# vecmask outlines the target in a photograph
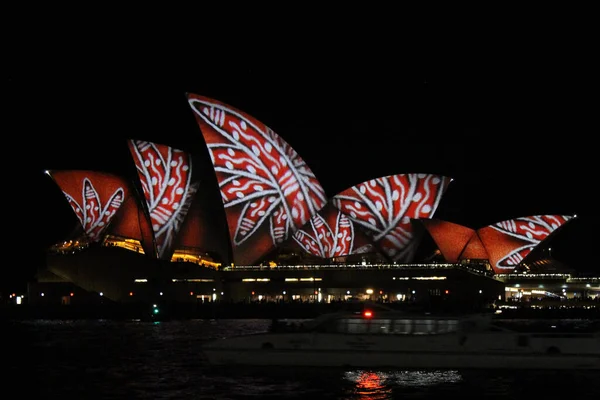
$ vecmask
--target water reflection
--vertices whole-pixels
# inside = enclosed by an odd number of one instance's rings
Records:
[[[96,398],[152,400],[173,399],[302,399],[378,400],[400,398],[404,400],[454,397],[467,398],[526,399],[554,397],[559,393],[577,388],[579,397],[600,398],[600,382],[597,371],[531,371],[447,370],[329,369],[306,367],[272,368],[236,367],[217,368],[206,364],[199,352],[201,344],[208,339],[238,334],[261,332],[269,328],[272,320],[202,320],[153,322],[92,320],[72,321],[38,320],[0,323],[5,342],[10,344],[9,354],[15,356],[1,367],[4,389],[16,391],[23,397],[40,398]],[[26,377],[27,385],[21,383]]]
[[[453,384],[462,381],[462,375],[457,371],[453,370],[431,371],[419,371],[413,370],[397,371],[352,370],[344,372],[344,380],[348,381],[354,384],[353,389],[353,393],[358,399],[378,400],[392,398],[392,387],[403,388],[429,388],[443,384]]]
[[[368,371],[348,371],[346,374],[345,379],[349,380],[355,383],[353,394],[359,399],[372,400],[376,400],[387,399],[392,393],[392,389],[386,385],[388,374],[382,372]]]

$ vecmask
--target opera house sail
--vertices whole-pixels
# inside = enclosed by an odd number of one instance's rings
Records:
[[[192,180],[192,166],[191,157],[188,153],[168,146],[140,140],[130,140],[128,144],[137,170],[144,197],[149,213],[157,247],[157,258],[169,260],[173,252],[173,245],[200,184]]]
[[[536,248],[546,241],[553,234],[563,227],[566,223],[574,218],[572,215],[538,215],[515,218],[502,221],[477,229],[470,228],[454,223],[435,219],[421,221],[436,243],[446,261],[451,262],[460,262],[461,260],[480,259],[488,260],[495,274],[510,273]]]
[[[97,242],[103,239],[103,235],[117,212],[129,197],[129,188],[124,179],[115,175],[94,171],[62,170],[64,171],[45,171],[53,180],[59,186],[80,223],[86,239],[92,242]]]
[[[401,262],[411,262],[419,242],[411,223],[411,219],[432,218],[446,189],[451,181],[448,177],[438,175],[413,173],[392,175],[370,180],[345,190],[333,197],[332,204],[351,219],[358,226],[365,230],[379,250],[392,261]]]
[[[229,229],[234,263],[238,265],[251,264],[273,250],[279,244],[284,242],[297,230],[306,224],[327,202],[325,191],[307,164],[288,143],[264,124],[253,117],[224,103],[198,95],[188,94],[188,101],[193,111],[208,149],[217,178]]]
[[[330,204],[328,204],[315,215],[312,217],[306,225],[295,232],[293,236],[293,240],[300,249],[314,256],[326,259],[332,259],[369,252],[373,250],[372,242],[366,234],[356,227],[354,222],[350,218]]]
[[[478,230],[478,234],[487,250],[490,262],[495,273],[509,273],[530,254],[532,250],[538,246],[566,223],[575,217],[566,215],[534,215],[501,221]]]

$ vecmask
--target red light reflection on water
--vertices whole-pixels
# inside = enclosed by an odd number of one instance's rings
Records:
[[[409,370],[399,371],[354,370],[345,372],[344,379],[352,384],[347,388],[352,394],[352,398],[368,400],[379,400],[393,398],[392,394],[398,395],[397,391],[402,391],[406,388],[428,388],[448,384],[454,384],[462,380],[462,375],[456,371],[452,370],[428,371]]]
[[[385,385],[386,378],[385,374],[379,372],[363,371],[358,374],[355,382],[356,384],[354,392],[361,399],[370,400],[387,399],[389,394],[391,394],[391,389]]]

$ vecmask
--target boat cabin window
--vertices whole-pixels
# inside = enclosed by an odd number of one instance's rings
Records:
[[[430,319],[379,319],[375,318],[371,319],[355,318],[341,318],[321,326],[318,330],[322,332],[337,333],[360,334],[390,334],[405,335],[409,334],[416,335],[422,335],[441,334],[453,332],[458,329],[458,320]]]
[[[436,325],[436,321],[434,320],[416,320],[413,324],[413,331],[412,333],[416,335],[423,335],[435,333]]]
[[[437,331],[439,333],[447,333],[454,332],[458,330],[458,320],[438,320]]]
[[[393,326],[391,330],[391,333],[396,334],[411,334],[412,332],[412,320],[408,319],[397,319],[399,320],[395,320]]]

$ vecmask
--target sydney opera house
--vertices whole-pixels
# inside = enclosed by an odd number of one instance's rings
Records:
[[[311,169],[290,145],[266,125],[240,110],[213,99],[189,93],[187,101],[197,121],[207,152],[194,153],[164,144],[131,138],[125,143],[131,156],[131,168],[119,175],[98,170],[51,170],[46,172],[62,193],[78,220],[70,236],[48,249],[46,267],[31,285],[29,294],[31,302],[58,301],[64,304],[100,296],[116,302],[151,301],[160,296],[175,302],[250,301],[342,301],[350,298],[413,302],[449,299],[486,302],[524,296],[598,296],[599,281],[581,281],[538,249],[572,219],[571,215],[528,215],[474,229],[434,217],[452,178],[447,176],[413,172],[372,178],[329,197]]]

